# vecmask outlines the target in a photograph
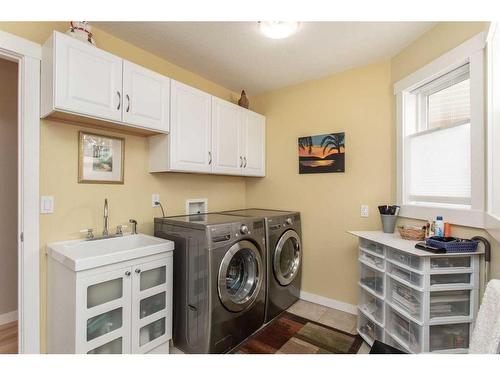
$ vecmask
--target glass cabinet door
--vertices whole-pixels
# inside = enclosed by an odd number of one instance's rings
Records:
[[[172,275],[171,264],[172,257],[139,265],[132,267],[133,274],[132,293],[132,351],[139,353],[146,353],[170,339],[171,333],[170,325],[171,295],[171,279]]]
[[[115,353],[130,353],[130,306],[132,281],[130,268],[125,268],[79,279],[77,283],[78,294],[77,309],[77,352],[93,354],[104,353],[108,354]]]

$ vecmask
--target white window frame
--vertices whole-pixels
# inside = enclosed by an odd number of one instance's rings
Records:
[[[485,226],[485,161],[484,86],[485,77],[484,70],[484,51],[486,43],[486,33],[482,32],[413,73],[394,84],[394,93],[396,97],[397,151],[397,202],[401,207],[400,216],[426,220],[434,218],[439,215],[444,216],[446,220],[453,224],[482,228]],[[409,121],[415,121],[415,116],[404,116],[409,106],[409,99],[412,91],[469,62],[471,97],[471,144],[473,148],[471,155],[471,209],[465,209],[434,205],[412,204],[408,202],[408,173],[405,174],[405,167],[409,160],[408,148],[404,144],[405,135],[404,130]]]

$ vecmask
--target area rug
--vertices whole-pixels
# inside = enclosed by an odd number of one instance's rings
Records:
[[[359,335],[353,335],[290,313],[284,312],[277,318],[243,342],[230,352],[236,354],[353,354],[357,353],[363,341]]]

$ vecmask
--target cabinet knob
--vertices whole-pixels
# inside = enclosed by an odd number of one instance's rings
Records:
[[[131,272],[130,271],[126,271],[125,273],[125,277],[126,275],[127,277],[131,275]]]
[[[136,274],[140,274],[141,272],[141,270],[140,269],[136,269],[135,272]]]

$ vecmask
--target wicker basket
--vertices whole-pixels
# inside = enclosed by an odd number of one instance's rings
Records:
[[[425,231],[423,228],[406,226],[400,226],[399,225],[398,230],[402,238],[407,240],[422,241],[425,239]]]

